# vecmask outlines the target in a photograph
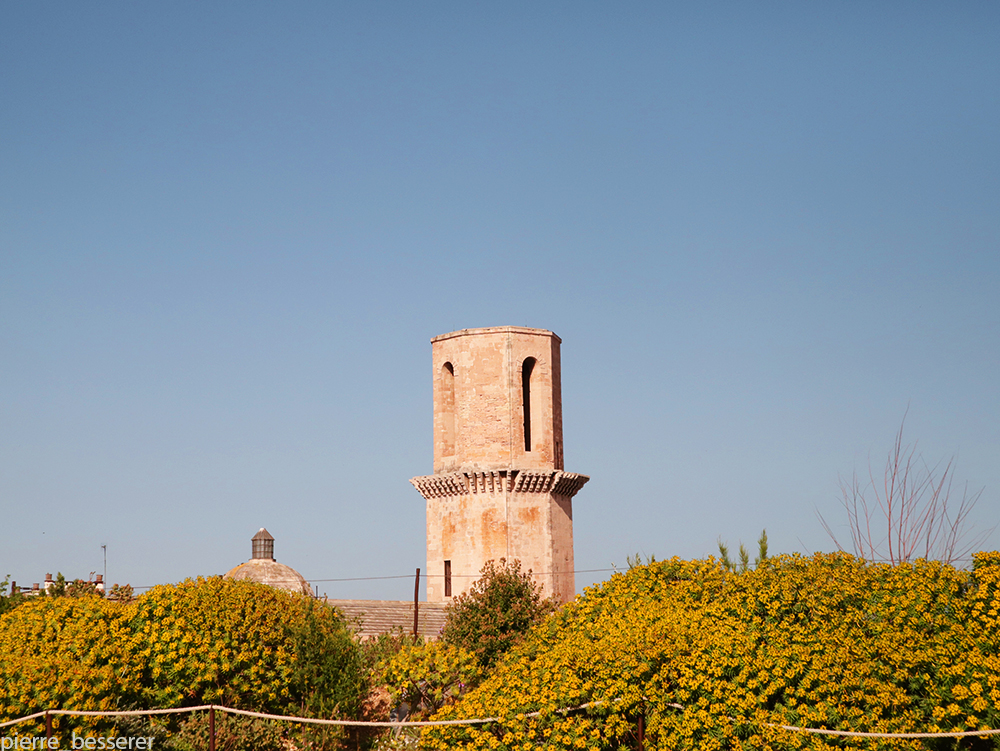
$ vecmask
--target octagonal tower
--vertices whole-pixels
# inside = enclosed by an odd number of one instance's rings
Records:
[[[428,601],[442,601],[465,591],[474,582],[485,561],[503,558],[520,560],[524,570],[531,569],[545,596],[568,602],[575,594],[572,524],[572,498],[589,477],[563,471],[563,450],[559,336],[547,330],[515,327],[495,327],[452,332],[432,339],[434,414],[434,474],[410,480],[427,502],[427,545]]]

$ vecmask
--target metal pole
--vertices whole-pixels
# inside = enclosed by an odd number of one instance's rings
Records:
[[[415,578],[414,601],[414,610],[413,633],[415,639],[418,635],[418,610],[419,606],[418,602],[419,594],[420,568],[417,568]]]
[[[47,709],[45,714],[46,722],[46,736],[47,740],[52,739],[52,722],[51,715]],[[49,745],[48,743],[45,745]]]
[[[638,747],[638,751],[643,751],[644,745],[644,731],[645,709],[645,704],[643,701],[640,705],[640,712],[638,716],[638,726],[637,731]]]
[[[215,708],[212,704],[209,711],[209,751],[215,751]]]

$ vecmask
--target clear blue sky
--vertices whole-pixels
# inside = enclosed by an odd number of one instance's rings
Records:
[[[881,463],[908,405],[907,433],[931,462],[957,456],[956,479],[985,490],[972,523],[983,530],[1000,519],[1000,5],[991,2],[923,3],[41,3],[1,2],[0,12],[0,571],[25,586],[57,571],[81,578],[103,567],[101,545],[107,544],[109,580],[141,586],[224,572],[249,557],[251,535],[264,525],[276,536],[276,557],[313,579],[406,575],[424,566],[424,507],[408,478],[432,472],[430,337],[460,328],[516,324],[550,329],[562,336],[566,468],[593,477],[574,502],[577,568],[623,567],[629,553],[702,557],[714,551],[717,538],[752,543],[765,526],[774,552],[832,550],[814,511],[843,527],[837,477]],[[407,598],[410,580],[319,584],[330,596]],[[580,573],[578,588],[608,576]]]

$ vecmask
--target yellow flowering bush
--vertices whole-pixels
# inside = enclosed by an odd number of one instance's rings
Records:
[[[359,650],[336,611],[303,598],[250,582],[224,580],[218,577],[156,587],[132,602],[106,600],[94,595],[71,598],[37,598],[0,617],[0,718],[8,719],[50,708],[98,710],[180,707],[214,703],[266,712],[341,716],[357,714],[365,688]],[[55,724],[65,727],[109,727],[108,721],[58,717]]]
[[[118,708],[117,698],[131,694],[135,687],[125,647],[131,636],[127,627],[126,608],[93,595],[79,597],[33,598],[0,618],[0,718],[6,719],[26,715],[48,708],[107,710]],[[44,732],[44,722],[38,721],[17,728],[20,733]],[[95,719],[76,718],[71,725],[93,729],[100,725]],[[57,717],[55,723],[65,722],[65,718]]]
[[[167,707],[206,703],[229,703],[244,708],[280,708],[288,703],[292,656],[285,622],[294,610],[294,601],[285,593],[248,582],[212,578],[156,587],[137,600],[130,623],[134,641],[134,666],[138,673],[142,705],[153,707]]]
[[[756,570],[729,572],[714,559],[688,562],[677,559],[637,567],[587,591],[539,626],[500,662],[483,684],[455,706],[442,709],[433,719],[500,717],[502,722],[487,725],[438,727],[424,731],[423,744],[431,748],[505,749],[618,747],[632,745],[639,713],[645,717],[647,749],[792,748],[952,748],[994,743],[984,739],[899,740],[843,738],[786,731],[777,725],[871,732],[934,732],[1000,728],[1000,615],[1000,553],[981,553],[971,573],[928,560],[894,566],[869,564],[845,554],[775,557],[762,562]]]
[[[461,647],[440,642],[430,642],[423,645],[406,646],[390,659],[384,667],[382,677],[389,691],[394,704],[406,703],[410,710],[410,719],[421,719],[432,714],[447,704],[452,704],[470,688],[480,681],[482,673],[476,654]]]

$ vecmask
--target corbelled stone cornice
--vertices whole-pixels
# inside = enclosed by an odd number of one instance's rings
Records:
[[[572,498],[590,478],[584,475],[556,470],[543,471],[510,469],[487,471],[464,471],[437,474],[412,478],[409,482],[427,499],[481,493],[511,492],[516,493],[548,493]]]

